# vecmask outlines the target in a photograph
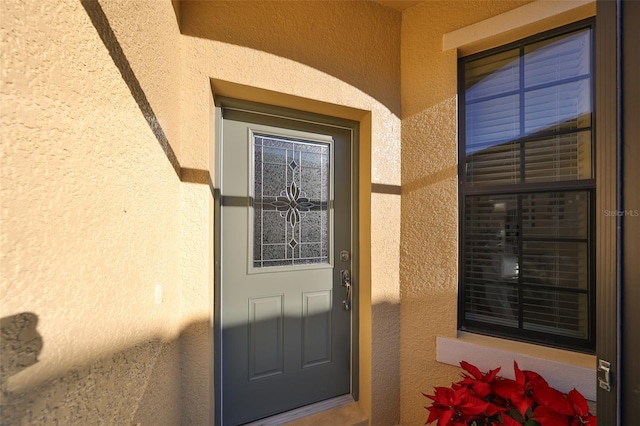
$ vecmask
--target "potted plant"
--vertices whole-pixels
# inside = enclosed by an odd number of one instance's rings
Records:
[[[501,368],[482,373],[477,367],[463,360],[460,366],[465,370],[462,381],[454,383],[449,387],[435,387],[434,395],[422,394],[434,402],[426,408],[429,412],[427,424],[437,421],[437,426],[494,426],[499,425],[514,426],[518,425],[533,426],[596,426],[597,418],[589,412],[589,407],[584,396],[574,389],[566,395],[549,385],[543,377],[532,371],[521,371],[514,360],[515,379],[511,380],[497,375]]]

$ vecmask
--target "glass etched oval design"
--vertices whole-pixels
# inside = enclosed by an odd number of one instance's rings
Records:
[[[329,264],[329,212],[331,164],[330,159],[330,144],[316,141],[287,139],[273,136],[254,135],[253,141],[254,177],[253,185],[254,203],[253,266],[257,268],[276,266],[318,264]]]

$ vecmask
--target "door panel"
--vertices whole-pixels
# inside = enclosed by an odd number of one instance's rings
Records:
[[[283,295],[255,299],[249,298],[249,346],[248,350],[249,368],[249,381],[277,374],[283,374],[283,325],[284,321],[283,310]]]
[[[326,290],[325,291],[307,292],[303,293],[303,312],[302,316],[303,328],[302,348],[303,358],[303,368],[310,367],[324,363],[331,362],[331,348],[332,290]]]
[[[226,114],[222,120],[221,227],[221,344],[222,422],[225,426],[241,424],[351,392],[351,311],[344,311],[342,303],[346,293],[342,285],[340,271],[351,268],[351,261],[342,262],[336,254],[343,250],[352,250],[352,231],[351,135],[349,131],[311,123],[302,131],[298,122],[279,119],[271,126],[263,116]]]

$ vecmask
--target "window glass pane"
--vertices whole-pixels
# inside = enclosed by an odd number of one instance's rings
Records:
[[[587,298],[585,294],[556,291],[540,290],[526,288],[523,293],[523,329],[555,335],[586,339],[588,335],[588,309]]]
[[[526,46],[525,51],[524,63],[525,87],[529,87],[590,74],[591,57],[590,36],[590,29],[556,37]]]
[[[320,263],[328,263],[329,205],[330,144],[307,141],[288,140],[275,137],[254,136],[254,220],[253,263],[254,267],[278,266]]]
[[[513,194],[504,196],[485,196],[467,197],[465,211],[466,221],[464,274],[466,294],[465,294],[467,310],[483,317],[483,321],[498,321],[504,325],[517,319],[517,310],[514,314],[513,307],[517,307],[517,292],[513,289],[518,277],[517,204],[517,198]]]
[[[484,149],[489,149],[501,144],[510,142],[517,138],[520,134],[520,105],[518,95],[511,95],[467,105],[466,112],[466,154],[469,155]]]
[[[465,223],[466,227],[465,242],[465,254],[469,255],[471,259],[477,258],[494,261],[494,254],[507,253],[511,255],[517,246],[517,240],[519,233],[517,221],[517,195],[486,195],[466,197],[465,206]]]
[[[514,285],[500,281],[490,281],[480,284],[473,282],[469,282],[465,288],[465,318],[468,320],[481,322],[514,328],[518,328],[518,293],[517,289]]]
[[[519,50],[515,49],[509,51],[503,52],[483,58],[465,63],[465,76],[466,100],[469,101],[488,96],[492,96],[519,89]]]
[[[559,289],[574,289],[587,293],[589,280],[588,217],[589,196],[586,191],[548,193],[469,196],[465,198],[464,277],[465,283],[465,319],[510,327],[518,327],[518,286],[524,286],[523,315],[532,315],[537,306],[544,318],[533,322],[532,330],[551,330],[560,317],[567,316],[566,323],[558,326],[563,329],[549,332],[564,335],[567,327],[576,332],[582,333],[582,311],[575,309],[570,312],[549,312],[550,305],[558,308],[569,306],[569,302],[551,305],[549,294],[556,294],[549,286]],[[575,295],[562,293],[562,297],[576,299]],[[544,285],[546,290],[535,287]],[[519,247],[524,249],[519,256]]]
[[[584,191],[558,192],[522,194],[522,225],[524,238],[569,239],[587,239],[589,226],[589,206],[590,198],[588,193]]]
[[[520,182],[520,143],[516,142],[512,142],[499,145],[483,150],[478,151],[466,157],[466,173],[467,183],[472,186],[483,185],[512,184]]]
[[[524,94],[525,121],[524,125],[526,134],[557,132],[587,127],[591,125],[591,93],[589,80],[582,80],[530,91]]]
[[[587,179],[593,178],[592,167],[592,131],[582,131],[580,132],[570,133],[534,139],[525,142],[525,182],[541,182]]]
[[[587,289],[588,279],[588,256],[587,243],[555,242],[525,242],[523,248],[523,264],[522,271],[523,283],[527,284],[548,285],[559,287]]]

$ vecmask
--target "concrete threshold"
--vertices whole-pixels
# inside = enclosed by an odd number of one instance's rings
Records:
[[[367,426],[369,423],[368,418],[357,402],[353,402],[312,415],[286,424],[286,426]]]
[[[369,423],[366,415],[358,403],[354,401],[351,395],[344,395],[329,400],[323,401],[251,423],[244,426],[356,426],[365,426]]]

